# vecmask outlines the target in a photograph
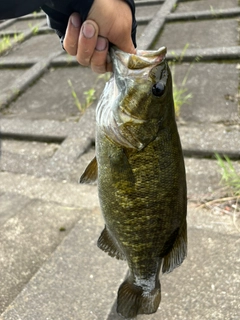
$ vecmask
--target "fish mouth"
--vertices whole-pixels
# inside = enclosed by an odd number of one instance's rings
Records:
[[[112,58],[113,64],[115,64],[115,69],[119,69],[119,65],[116,64],[116,61],[119,61],[122,65],[124,67],[127,69],[133,70],[142,69],[160,64],[165,58],[166,57],[167,49],[166,47],[162,47],[157,50],[152,50],[148,51],[144,50],[137,50],[137,54],[131,54],[124,52],[120,50],[115,47],[112,47],[110,51]]]
[[[157,50],[137,50],[137,55],[142,57],[143,59],[147,59],[149,62],[151,59],[153,64],[158,63],[165,59],[166,54],[167,52],[167,48],[163,46],[164,47],[161,47]]]

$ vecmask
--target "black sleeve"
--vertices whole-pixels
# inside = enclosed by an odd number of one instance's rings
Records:
[[[134,46],[137,47],[136,41],[136,37],[137,25],[135,14],[135,5],[134,0],[123,0],[130,6],[132,13],[132,38]]]
[[[22,16],[33,12],[41,7],[44,2],[46,2],[46,0],[0,0],[0,20],[2,20],[14,18]]]
[[[48,18],[48,23],[50,27],[56,31],[62,42],[64,38],[68,22],[69,17],[73,12],[77,12],[80,14],[82,22],[86,20],[88,13],[94,1],[95,0],[73,1],[64,1],[60,2],[59,0],[52,0],[49,4],[47,3],[42,6],[43,11],[47,14]],[[136,29],[137,25],[135,17],[135,7],[134,0],[123,0],[130,6],[132,13],[133,20],[132,29],[132,40],[136,48]]]
[[[53,0],[0,0],[0,20],[1,20],[19,17],[30,13],[36,10],[40,7],[44,10],[48,17],[48,22],[51,28],[54,29],[62,41],[63,41],[68,22],[69,16],[74,12],[79,12],[82,21],[86,20],[89,11],[92,5],[94,0]],[[136,46],[136,28],[137,26],[135,16],[135,7],[134,0],[123,0],[130,6],[132,13],[133,20],[132,29],[132,37],[134,45]]]
[[[92,5],[94,0],[69,0],[65,1],[61,0],[50,0],[52,1],[42,6],[42,10],[47,14],[48,18],[48,23],[51,28],[54,29],[61,39],[63,40],[67,26],[69,17],[73,12],[78,12],[80,15],[82,21],[86,20],[89,11]]]

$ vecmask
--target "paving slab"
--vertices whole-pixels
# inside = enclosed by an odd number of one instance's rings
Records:
[[[6,221],[20,211],[27,205],[32,201],[27,197],[26,197],[12,193],[6,193],[2,192],[0,195],[0,223],[2,227]]]
[[[4,228],[1,232],[0,256],[1,271],[0,280],[1,285],[0,290],[0,313],[2,313],[9,304],[21,291],[25,285],[48,258],[82,215],[82,211],[73,207],[69,208],[51,203],[45,203],[34,199],[27,204],[4,224]]]
[[[185,164],[187,180],[188,198],[191,202],[192,201],[200,202],[211,197],[212,194],[220,189],[221,189],[222,185],[220,184],[221,178],[221,171],[217,163],[217,161],[205,159],[185,158]]]
[[[174,22],[169,22],[165,25],[163,30],[160,34],[158,39],[155,43],[154,47],[160,47],[164,45],[172,49],[181,49],[183,50],[186,44],[189,44],[189,48],[204,48],[236,46],[238,45],[238,22],[236,18],[234,19],[220,19],[212,20],[196,21]]]
[[[183,105],[180,110],[180,117],[186,121],[190,121],[204,123],[234,123],[239,124],[239,115],[238,102],[236,98],[238,93],[238,80],[239,74],[238,65],[235,63],[230,63],[226,64],[213,62],[209,63],[185,63],[181,65],[175,65],[173,71],[174,80],[179,91],[179,89],[186,76],[186,83],[184,87],[187,91],[186,94],[191,93],[192,97],[188,102]]]
[[[0,119],[1,136],[5,138],[13,138],[17,139],[17,137],[21,138],[22,140],[47,141],[53,142],[54,141],[62,142],[74,128],[78,123],[67,122],[63,122],[52,120],[46,120],[48,119],[40,120],[29,120],[14,118],[16,119]]]
[[[157,36],[159,34],[163,27],[165,22],[166,22],[166,18],[177,4],[178,0],[166,0],[162,5],[156,12],[152,20],[148,23],[138,39],[138,47],[141,49],[150,49],[153,43],[154,43]]]
[[[239,136],[240,134],[240,127],[238,123],[234,125],[215,124],[208,122],[201,123],[195,122],[182,122],[181,119],[178,123],[178,128],[184,153],[187,157],[188,156],[203,158],[207,158],[214,157],[215,152],[216,153],[229,155],[228,156],[233,159],[240,159],[240,152],[239,154],[240,146]]]
[[[2,140],[1,147],[1,158],[0,167],[2,171],[12,172],[19,173],[25,173],[31,175],[38,175],[43,169],[46,165],[49,160],[53,155],[59,147],[59,145],[55,143],[38,142],[34,141],[30,142],[29,141],[9,140]]]
[[[38,179],[28,175],[19,175],[1,172],[0,199],[4,201],[0,207],[0,218],[2,225],[0,238],[0,261],[1,267],[0,284],[0,311],[3,312],[8,305],[18,294],[47,259],[82,216],[83,210],[89,218],[89,212],[99,206],[97,196],[97,191],[95,186],[87,186],[77,185],[55,182],[49,179]]]
[[[196,1],[180,1],[177,6],[176,8],[176,12],[187,12],[205,10],[211,10],[213,13],[215,9],[224,9],[238,7],[239,2],[236,0],[200,0]]]
[[[1,69],[0,67],[0,85],[1,91],[12,85],[14,83],[15,79],[22,75],[25,71],[25,69]]]
[[[44,58],[39,61],[30,68],[25,71],[20,77],[15,79],[15,80],[10,87],[6,87],[5,89],[0,92],[0,110],[4,109],[4,112],[8,113],[7,112],[8,109],[6,109],[11,103],[12,102],[17,99],[19,95],[23,93],[26,90],[40,77],[45,73],[51,62],[59,53],[60,52],[53,52],[46,58]]]
[[[144,17],[144,19],[149,20],[151,20],[156,13],[161,7],[162,4],[155,4],[157,5],[140,6],[136,6],[136,16],[139,17]]]
[[[99,96],[104,85],[104,81],[97,81],[97,76],[88,68],[77,66],[76,67],[66,68],[49,68],[46,72],[38,81],[23,94],[19,98],[16,102],[12,103],[10,107],[3,111],[2,118],[11,118],[15,116],[19,119],[41,120],[45,119],[49,120],[66,121],[76,121],[80,119],[81,114],[72,97],[72,90],[67,81],[70,80],[78,97],[79,101],[84,105],[86,98],[85,92],[93,88],[96,90],[96,96]]]
[[[72,206],[80,208],[92,206],[94,207],[99,205],[97,194],[92,190],[96,190],[96,186],[85,185],[75,184],[66,183],[65,181],[55,181],[51,178],[43,177],[38,178],[36,177],[24,174],[17,174],[6,172],[0,172],[0,193],[12,193],[30,198],[31,199],[39,199],[43,201],[50,202],[54,202],[59,203],[65,206]],[[88,194],[91,194],[91,201],[89,201]]]
[[[97,319],[106,319],[116,294],[118,284],[124,275],[126,267],[124,263],[110,258],[99,250],[96,246],[97,237],[103,227],[103,223],[98,210],[89,214],[89,212],[83,213],[75,227],[68,236],[58,248],[52,257],[25,288],[17,299],[19,303],[17,301],[10,305],[6,312],[2,315],[2,319],[47,319],[86,319],[90,320]]]
[[[235,46],[233,47],[225,47],[211,48],[191,49],[187,49],[185,50],[183,55],[183,50],[169,50],[167,57],[169,61],[176,61],[176,57],[181,57],[182,62],[195,62],[198,60],[202,62],[223,62],[227,63],[229,62],[238,61],[240,56],[240,48],[239,46]]]
[[[44,24],[47,24],[46,19],[47,18],[43,18],[41,19],[33,19],[19,20],[14,23],[15,24],[10,24],[8,27],[4,28],[4,32],[14,32],[17,34],[21,33],[22,32],[33,28],[34,27],[38,28],[40,26]]]
[[[92,104],[85,112],[83,117],[81,117],[78,123],[61,145],[61,148],[54,155],[49,161],[46,167],[45,174],[52,177],[56,177],[59,179],[69,181],[69,176],[73,178],[73,174],[77,171],[72,169],[79,166],[79,162],[82,162],[82,157],[90,151],[92,150],[94,144],[95,138],[95,119],[95,110],[96,104]],[[74,181],[79,181],[80,176],[83,171],[79,171]]]
[[[19,46],[15,47],[14,50],[10,51],[7,55],[12,58],[15,57],[20,57],[22,56],[30,58],[37,58],[41,59],[49,56],[49,53],[59,51],[59,54],[60,53],[62,49],[61,49],[59,41],[55,34],[49,34],[45,35],[39,35],[33,36],[28,40],[24,42]]]
[[[98,210],[90,215],[83,215],[74,228],[48,261],[27,285],[21,293],[2,315],[1,319],[5,320],[20,319],[55,319],[92,319],[110,320],[122,319],[116,315],[114,302],[117,290],[126,273],[126,265],[122,262],[111,258],[96,248],[96,241],[102,226]],[[139,316],[138,319],[211,319],[213,314],[215,319],[238,319],[240,298],[238,294],[239,288],[239,262],[240,256],[239,243],[240,239],[239,232],[228,217],[211,216],[203,211],[189,210],[189,249],[188,256],[183,265],[170,274],[162,277],[162,301],[160,308],[156,314],[147,316]],[[206,225],[206,215],[209,219]]]
[[[179,21],[177,22],[184,21],[204,20],[221,19],[234,18],[238,18],[240,14],[240,8],[236,7],[232,7],[234,8],[221,9],[209,10],[198,11],[184,12],[176,12],[172,13],[166,17],[167,21],[170,22]]]

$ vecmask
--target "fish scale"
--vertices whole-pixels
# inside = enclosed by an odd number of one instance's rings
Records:
[[[79,181],[88,182],[98,177],[98,190],[101,209],[105,222],[105,227],[98,241],[98,246],[112,257],[126,260],[129,267],[128,276],[118,289],[117,312],[126,319],[131,319],[140,314],[149,314],[157,311],[161,298],[161,287],[159,279],[160,269],[164,273],[170,272],[182,263],[187,253],[186,209],[187,205],[186,182],[184,163],[180,141],[175,120],[171,74],[165,58],[166,48],[161,48],[156,51],[140,51],[135,55],[125,53],[115,48],[111,48],[111,55],[113,62],[113,77],[106,85],[97,107],[96,144],[96,158],[92,160]]]

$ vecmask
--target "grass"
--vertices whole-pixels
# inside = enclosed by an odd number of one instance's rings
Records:
[[[216,12],[212,5],[210,5],[210,10],[212,15],[215,16],[216,16]]]
[[[177,85],[174,78],[175,78],[175,66],[173,66],[172,69],[172,77],[173,91],[173,95],[175,110],[176,117],[179,118],[182,105],[187,104],[191,101],[189,101],[192,97],[192,93],[188,93],[188,88],[186,87],[186,83],[188,75],[189,74],[186,74],[182,81],[180,85]]]
[[[233,223],[237,230],[240,231],[240,226],[239,222],[240,216],[240,205],[239,207],[240,199],[240,174],[236,170],[233,165],[232,161],[226,155],[222,157],[218,154],[215,154],[216,159],[221,172],[221,179],[220,183],[224,186],[224,189],[228,195],[223,197],[206,202],[198,207],[204,207],[214,211],[222,215],[224,214],[231,215],[233,219]]]
[[[0,38],[0,53],[4,52],[5,51],[9,48],[11,47],[11,45],[10,36],[4,36]]]
[[[238,174],[232,163],[232,161],[226,155],[222,158],[219,154],[215,154],[218,164],[219,167],[221,171],[221,183],[227,187],[230,193],[233,197],[239,197],[240,195],[240,174]]]
[[[93,88],[91,88],[83,93],[85,97],[85,99],[84,103],[81,103],[76,92],[72,83],[70,79],[68,79],[68,84],[71,89],[71,93],[74,100],[74,102],[76,106],[81,113],[84,113],[86,109],[87,108],[97,99],[96,94],[96,90]],[[103,80],[106,83],[110,78],[111,74],[112,73],[108,72],[98,76],[95,82],[95,83],[94,87],[98,82]]]
[[[72,83],[70,79],[68,79],[68,84],[71,89],[71,93],[74,100],[74,102],[76,106],[81,113],[84,113],[86,109],[87,108],[92,104],[95,99],[96,101],[96,97],[95,95],[96,91],[94,88],[90,88],[89,90],[84,92],[85,99],[84,103],[81,103],[79,99]]]
[[[214,212],[218,214],[222,215],[226,214],[232,216],[234,225],[239,232],[240,230],[240,205],[239,207],[240,199],[240,174],[236,170],[233,165],[232,161],[226,155],[222,157],[218,154],[215,154],[217,161],[221,174],[221,178],[220,182],[223,186],[222,191],[224,191],[224,196],[216,198],[207,202],[205,202],[198,207],[199,209],[203,207],[209,209]]]
[[[37,34],[39,30],[39,26],[37,25],[32,25],[32,23],[28,23],[28,27],[29,27],[33,34],[34,35],[36,35]]]
[[[8,35],[4,35],[3,37],[0,37],[0,54],[11,48],[13,44],[19,42],[23,41],[24,37],[24,35],[22,34],[14,34],[13,38]]]
[[[187,104],[189,103],[191,98],[192,98],[192,93],[189,93],[186,84],[189,74],[193,66],[193,63],[190,65],[182,80],[180,84],[176,84],[175,77],[175,67],[176,63],[182,63],[183,58],[186,51],[189,45],[187,43],[182,51],[180,56],[176,56],[174,52],[171,52],[175,55],[175,59],[171,62],[169,64],[171,68],[172,74],[173,94],[174,103],[175,107],[175,113],[177,118],[179,118],[182,105]]]

